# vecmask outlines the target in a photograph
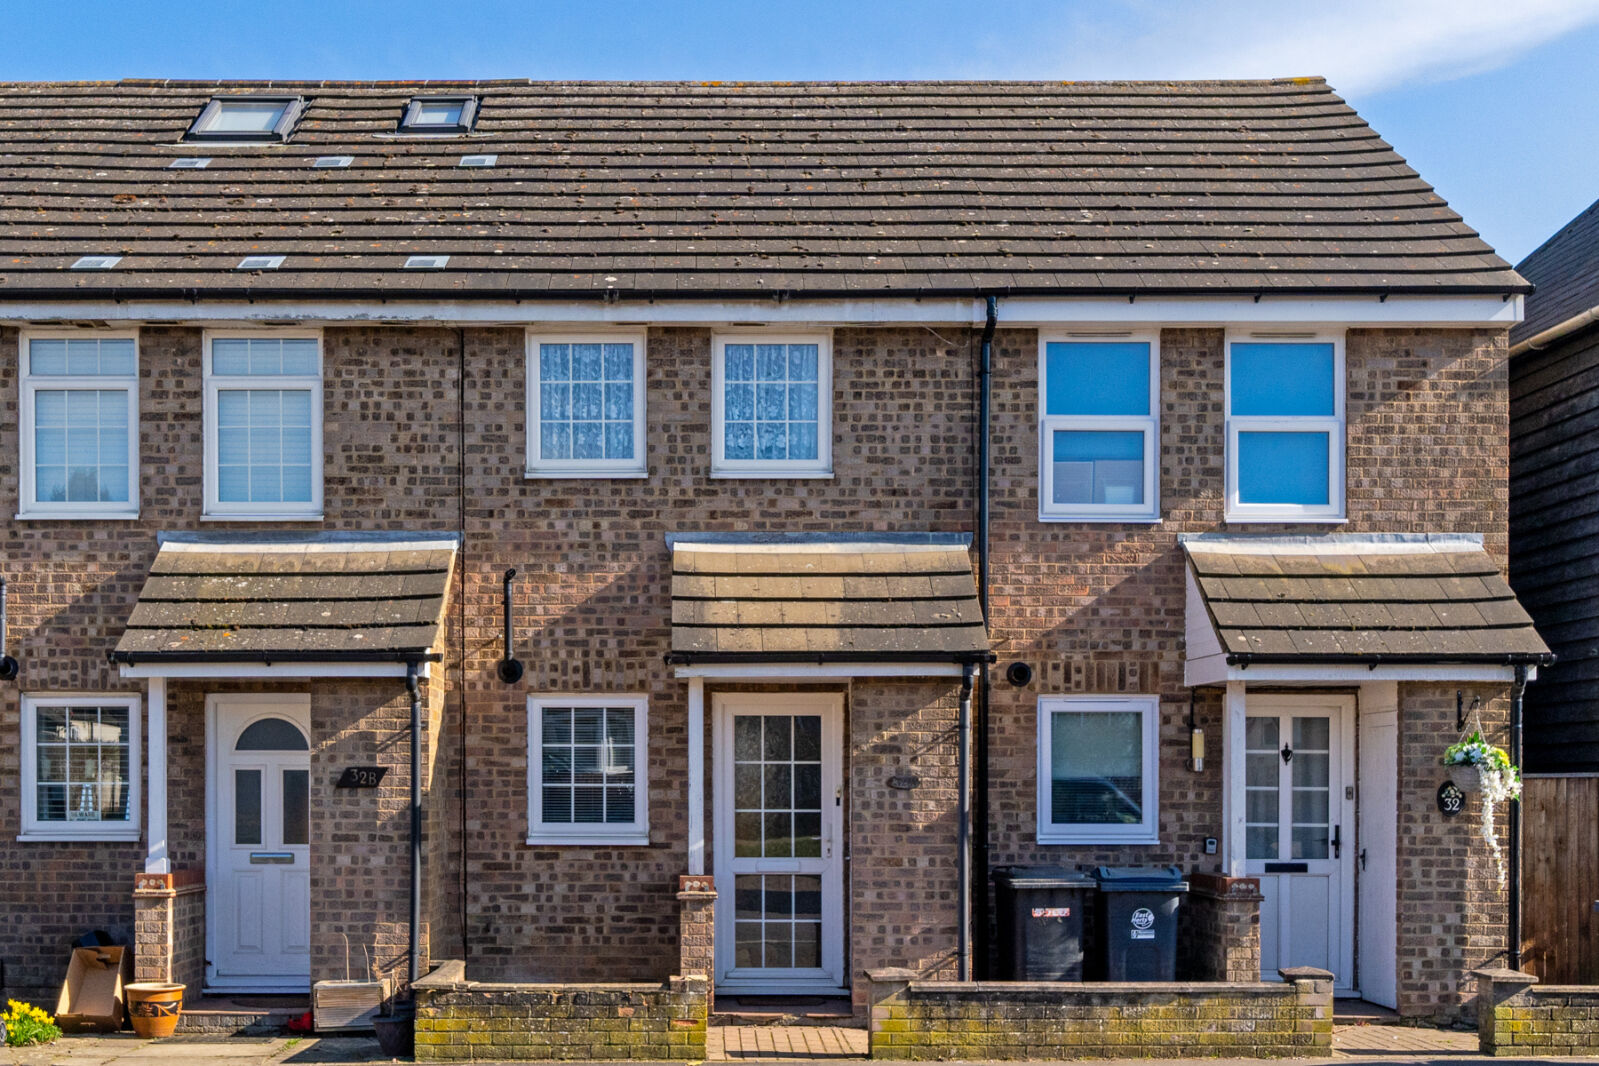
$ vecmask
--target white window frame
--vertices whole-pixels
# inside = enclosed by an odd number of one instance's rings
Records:
[[[627,694],[611,695],[600,694],[540,693],[527,697],[527,736],[528,746],[527,787],[528,844],[548,846],[645,846],[649,844],[649,785],[647,773],[649,748],[648,696]],[[628,708],[634,713],[634,755],[635,819],[630,823],[582,823],[548,825],[542,824],[542,711],[546,708]]]
[[[1160,420],[1161,393],[1159,332],[1117,333],[1076,333],[1039,334],[1038,360],[1039,520],[1045,522],[1159,522],[1161,513],[1159,496]],[[1048,381],[1047,354],[1050,343],[1141,343],[1149,345],[1150,411],[1147,416],[1124,415],[1104,416],[1052,415],[1047,413]],[[1144,436],[1144,504],[1134,507],[1117,504],[1054,504],[1053,432],[1060,430],[1141,432]]]
[[[86,519],[136,519],[139,515],[142,466],[139,448],[140,432],[139,417],[140,367],[138,330],[45,330],[27,329],[20,331],[18,351],[19,373],[19,457],[20,467],[17,519],[81,520]],[[36,502],[35,415],[35,393],[41,390],[84,390],[109,391],[124,386],[128,392],[129,470],[129,499],[125,502]],[[134,346],[134,372],[130,378],[102,377],[32,376],[30,344],[32,340],[132,339]]]
[[[141,780],[143,773],[140,720],[141,698],[135,693],[68,694],[44,692],[21,695],[21,830],[18,841],[138,841],[141,836]],[[90,707],[123,706],[129,710],[129,798],[128,817],[125,822],[59,822],[39,820],[37,808],[37,711],[41,707]]]
[[[648,476],[647,435],[647,331],[600,331],[580,333],[544,333],[529,329],[526,336],[526,455],[525,478],[639,478]],[[541,454],[541,388],[539,349],[542,344],[614,343],[630,341],[634,346],[633,389],[633,459],[544,459]]]
[[[1159,728],[1160,712],[1158,696],[1061,695],[1039,697],[1037,712],[1037,780],[1036,785],[1037,843],[1041,845],[1076,844],[1159,844]],[[1143,716],[1142,753],[1143,820],[1139,825],[1059,824],[1050,821],[1052,778],[1051,715],[1058,712],[1138,712]]]
[[[321,330],[206,330],[203,335],[204,506],[203,521],[322,521],[324,502],[323,487],[325,462],[323,433],[325,364],[323,338]],[[310,503],[225,503],[219,500],[218,467],[218,393],[225,387],[241,387],[289,390],[308,389],[311,396],[311,452],[313,460]],[[212,371],[212,352],[214,340],[236,338],[315,339],[317,347],[317,374],[313,376],[245,376],[215,375]]]
[[[711,478],[833,478],[832,453],[833,393],[832,370],[832,338],[830,333],[792,334],[729,333],[714,335],[712,339],[712,441]],[[725,458],[725,348],[731,344],[816,344],[818,348],[818,454],[815,460],[729,460]]]
[[[1226,337],[1224,414],[1226,429],[1226,451],[1225,520],[1237,523],[1264,522],[1340,523],[1346,521],[1347,387],[1344,335],[1327,333],[1228,333]],[[1233,351],[1234,343],[1333,345],[1334,416],[1236,416],[1231,415]],[[1326,432],[1329,436],[1328,505],[1246,504],[1240,502],[1238,469],[1239,437],[1240,432]]]

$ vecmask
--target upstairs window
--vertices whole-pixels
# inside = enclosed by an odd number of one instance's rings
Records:
[[[1293,340],[1255,339],[1229,341],[1227,359],[1227,520],[1232,521],[1338,521],[1344,518],[1345,412],[1343,344],[1340,339]]]
[[[473,128],[478,109],[478,98],[474,96],[413,97],[408,103],[400,121],[400,130],[406,132],[456,133],[468,133]]]
[[[131,695],[60,696],[22,696],[22,840],[137,840],[139,835],[139,698]]]
[[[1044,339],[1041,352],[1040,489],[1039,515],[1046,520],[1152,521],[1158,518],[1158,431],[1159,361],[1157,337],[1102,339]]]
[[[594,476],[644,476],[647,472],[645,429],[645,337],[642,333],[530,337],[528,359],[528,422],[527,475],[531,477]]]
[[[831,420],[832,394],[830,342],[826,336],[726,336],[715,340],[713,362],[713,476],[831,477]]]
[[[206,516],[214,518],[315,520],[322,516],[322,388],[319,338],[314,335],[269,335],[209,334],[206,340],[205,375],[205,448]]]
[[[187,140],[259,142],[282,142],[288,139],[304,107],[304,99],[299,97],[216,97],[207,104],[188,131]]]
[[[545,695],[528,698],[529,756],[529,843],[562,844],[648,844],[647,735],[647,700],[643,697],[590,697]]]
[[[22,461],[19,518],[135,518],[138,510],[138,389],[137,342],[134,334],[91,336],[27,332],[22,339],[20,452]]]

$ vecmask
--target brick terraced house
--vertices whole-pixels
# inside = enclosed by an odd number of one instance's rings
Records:
[[[1179,865],[1192,882],[1182,933],[1183,976],[1253,980],[1294,964],[1332,970],[1338,992],[1445,1019],[1468,1004],[1471,968],[1506,957],[1511,910],[1476,828],[1476,801],[1447,818],[1435,802],[1462,697],[1499,739],[1546,650],[1502,577],[1507,549],[1507,336],[1529,287],[1320,79],[1161,83],[691,84],[126,82],[0,85],[0,562],[14,670],[0,684],[0,950],[11,990],[53,987],[75,936],[99,928],[136,945],[138,973],[220,992],[284,992],[371,965],[403,983],[448,958],[479,980],[609,981],[704,973],[722,993],[864,993],[869,967],[953,977],[992,972],[991,870],[1014,863]]]

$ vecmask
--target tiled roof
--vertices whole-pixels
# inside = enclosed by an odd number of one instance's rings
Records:
[[[252,533],[235,536],[166,536],[113,657],[120,662],[176,661],[399,660],[437,658],[431,651],[437,639],[456,546],[455,537],[432,535],[288,538]]]
[[[0,296],[393,294],[462,297],[825,295],[1023,293],[1512,292],[1525,284],[1395,152],[1319,78],[1259,81],[1107,83],[283,83],[146,81],[0,84]],[[308,104],[288,143],[234,145],[182,140],[190,123],[215,94],[301,94]],[[483,107],[471,134],[402,136],[396,126],[411,95],[447,91],[479,93]],[[281,268],[253,273],[236,269],[244,255],[285,255]],[[80,255],[121,255],[112,270],[67,270]],[[403,270],[409,255],[449,255],[442,270]],[[312,169],[321,155],[352,155],[351,167]],[[463,154],[497,154],[494,167],[460,167]],[[168,169],[177,157],[209,157],[205,169]]]
[[[675,661],[762,660],[785,661],[848,658],[975,660],[988,656],[988,644],[969,556],[965,547],[946,543],[695,543],[688,536],[673,545],[672,608],[672,648]]]
[[[1200,542],[1185,544],[1193,576],[1224,653],[1266,663],[1274,659],[1341,661],[1391,659],[1447,662],[1535,660],[1549,652],[1491,557],[1482,550],[1391,551],[1351,548],[1347,553],[1283,550],[1272,552],[1217,550]]]
[[[1599,305],[1599,201],[1596,201],[1522,261],[1517,269],[1537,290],[1526,298],[1526,320],[1512,328],[1512,345],[1560,324],[1572,317]]]

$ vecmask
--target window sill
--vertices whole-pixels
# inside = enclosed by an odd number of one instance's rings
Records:
[[[586,836],[550,835],[529,835],[526,839],[527,845],[543,847],[638,847],[647,846],[651,843],[649,833],[645,832],[611,836],[602,835]]]
[[[1038,517],[1039,522],[1051,523],[1118,524],[1141,525],[1160,525],[1163,521],[1162,517],[1145,514],[1113,515],[1067,515],[1041,512]]]
[[[323,512],[306,514],[259,513],[255,514],[202,514],[199,519],[203,522],[296,522],[307,523],[324,521]]]
[[[1224,521],[1228,524],[1303,524],[1334,525],[1347,524],[1349,520],[1347,516],[1311,516],[1291,514],[1266,515],[1260,514],[1225,514]]]
[[[77,511],[61,512],[40,510],[19,512],[13,518],[18,521],[136,521],[141,515],[138,511],[97,512]]]
[[[528,468],[524,472],[524,480],[603,480],[646,479],[650,476],[648,470],[636,469],[603,469],[581,470]]]
[[[1140,846],[1158,845],[1161,843],[1158,834],[1118,837],[1107,837],[1102,834],[1083,833],[1079,834],[1038,834],[1036,842],[1039,846],[1054,846],[1067,845],[1080,846],[1087,845],[1110,847],[1127,845]]]
[[[16,838],[19,842],[110,843],[121,843],[138,842],[141,838],[140,830],[135,828],[131,830],[115,830],[109,829],[92,832],[77,833],[42,830],[33,830],[20,833]]]
[[[830,468],[823,470],[806,470],[787,468],[748,468],[731,470],[723,469],[713,469],[708,476],[713,480],[763,479],[767,480],[790,479],[834,479],[834,471]]]

